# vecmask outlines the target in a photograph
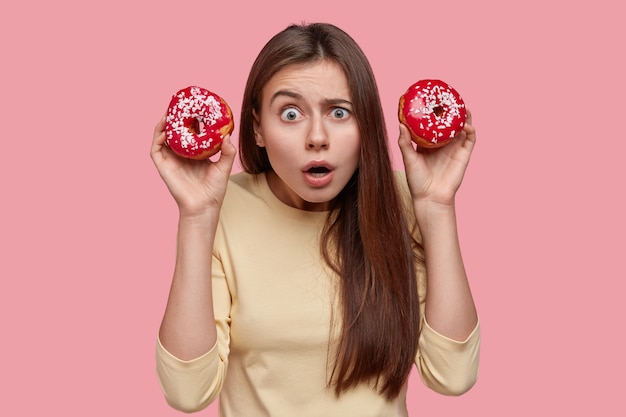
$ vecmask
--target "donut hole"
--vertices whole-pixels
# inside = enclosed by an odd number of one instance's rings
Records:
[[[433,109],[433,111],[437,117],[442,117],[444,114],[444,107],[442,106],[435,106]]]
[[[202,119],[200,118],[192,118],[187,121],[186,126],[186,127],[192,134],[197,135],[201,135],[205,133],[205,125]]]

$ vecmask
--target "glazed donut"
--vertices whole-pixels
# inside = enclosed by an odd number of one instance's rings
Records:
[[[400,97],[398,115],[400,122],[407,126],[413,141],[422,147],[431,148],[441,147],[449,143],[462,129],[467,118],[466,107],[463,100],[455,89],[443,81],[434,79],[427,79],[416,82]]]
[[[173,95],[167,110],[165,131],[167,136],[165,142],[173,152],[180,156],[191,159],[199,160],[208,158],[219,151],[224,137],[233,131],[234,123],[231,110],[227,103],[219,96],[203,88],[195,86],[191,86],[177,92]]]

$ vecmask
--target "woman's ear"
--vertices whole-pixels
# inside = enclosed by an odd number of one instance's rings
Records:
[[[252,109],[253,119],[253,128],[255,137],[256,145],[259,147],[265,147],[260,123],[258,114],[257,114],[256,110]]]

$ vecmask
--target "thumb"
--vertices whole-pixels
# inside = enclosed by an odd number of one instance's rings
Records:
[[[220,152],[220,156],[216,163],[216,164],[222,172],[226,174],[230,174],[237,153],[237,149],[231,141],[231,137],[230,134],[225,136],[221,146]]]
[[[404,159],[411,153],[415,152],[412,142],[410,133],[408,129],[404,124],[400,123],[399,130],[399,135],[398,144],[401,152]]]

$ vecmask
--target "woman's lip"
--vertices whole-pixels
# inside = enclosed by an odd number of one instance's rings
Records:
[[[327,185],[332,181],[334,174],[334,173],[331,169],[324,173],[314,173],[310,171],[303,171],[305,181],[311,186],[317,188],[323,187]]]
[[[311,161],[304,166],[303,170],[304,178],[308,185],[312,187],[318,188],[323,187],[327,185],[332,181],[334,174],[334,167],[326,161],[320,160],[314,160],[316,161]],[[319,168],[323,168],[323,170],[316,170]]]
[[[325,168],[329,171],[333,171],[334,167],[325,161],[312,161],[308,163],[307,163],[303,169],[303,172],[307,172],[314,168]]]

